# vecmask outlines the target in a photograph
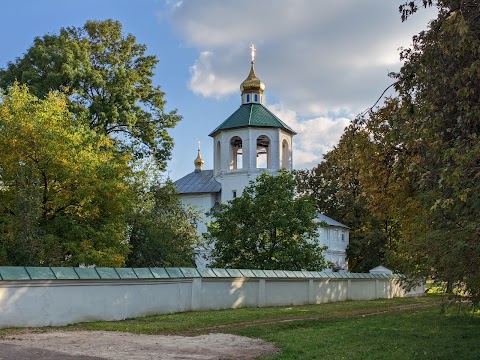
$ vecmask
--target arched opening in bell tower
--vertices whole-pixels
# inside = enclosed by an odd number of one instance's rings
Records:
[[[289,169],[290,167],[290,150],[288,142],[285,138],[282,142],[282,152],[281,163],[281,167],[285,169]]]
[[[269,168],[271,167],[270,150],[270,140],[267,136],[263,135],[262,135],[257,138],[256,155],[256,168]]]
[[[236,136],[231,139],[230,143],[231,147],[231,152],[230,170],[241,169],[243,168],[243,157],[242,140],[240,137]]]
[[[221,166],[221,146],[220,141],[217,141],[217,143],[215,151],[215,170],[217,173],[221,171],[222,171]]]

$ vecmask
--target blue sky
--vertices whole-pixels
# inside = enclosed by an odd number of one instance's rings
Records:
[[[133,33],[139,43],[147,44],[147,53],[156,55],[160,61],[157,67],[154,82],[166,93],[167,109],[177,109],[184,119],[171,133],[175,141],[173,156],[168,167],[168,175],[175,180],[193,171],[198,140],[200,141],[206,168],[213,168],[212,139],[207,135],[240,106],[239,85],[248,76],[250,59],[249,46],[252,42],[257,47],[256,68],[257,75],[266,85],[266,106],[299,133],[294,139],[294,168],[310,168],[321,161],[323,153],[335,146],[344,128],[355,115],[372,105],[391,81],[386,73],[400,69],[398,48],[410,46],[411,36],[426,28],[428,21],[435,16],[435,9],[422,10],[405,23],[401,22],[397,7],[404,1],[390,0],[341,0],[331,1],[307,0],[93,0],[72,1],[60,0],[5,0],[0,3],[0,68],[21,55],[31,46],[35,37],[58,32],[61,27],[80,27],[88,20],[114,19],[121,22],[125,33]]]

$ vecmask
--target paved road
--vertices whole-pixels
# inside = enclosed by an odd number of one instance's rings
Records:
[[[0,360],[105,360],[105,358],[87,356],[79,355],[71,355],[61,352],[29,347],[11,344],[0,343]]]

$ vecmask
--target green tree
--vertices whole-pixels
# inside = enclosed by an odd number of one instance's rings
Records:
[[[369,156],[365,157],[365,152],[368,138],[367,134],[357,122],[353,122],[345,130],[337,146],[324,155],[324,160],[313,169],[297,171],[296,176],[299,191],[304,194],[310,196],[315,202],[318,211],[328,216],[338,220],[350,227],[350,240],[347,252],[349,271],[356,272],[365,272],[378,265],[386,264],[385,259],[386,250],[391,239],[391,221],[381,216],[376,216],[369,206],[369,199],[366,195],[363,182],[365,178],[362,173],[362,164],[369,160]],[[380,182],[382,175],[378,173],[375,181]]]
[[[70,27],[61,29],[59,34],[47,35],[35,38],[34,43],[23,56],[8,64],[7,69],[0,69],[0,87],[6,90],[16,82],[28,85],[32,94],[40,98],[45,98],[54,89],[66,94],[69,100],[68,107],[78,120],[84,123],[99,133],[108,135],[114,139],[121,150],[132,152],[137,156],[154,156],[160,169],[164,169],[174,142],[167,132],[181,119],[175,111],[165,112],[164,92],[152,84],[154,69],[158,61],[155,56],[145,56],[146,46],[138,43],[133,35],[122,35],[122,25],[117,21],[107,20],[105,21],[88,21],[82,28]]]
[[[326,264],[321,252],[326,249],[317,244],[317,229],[319,224],[315,222],[316,216],[315,204],[309,196],[297,196],[295,179],[291,172],[281,171],[276,177],[264,172],[243,191],[242,195],[225,204],[221,204],[221,211],[213,209],[209,214],[214,220],[207,224],[207,231],[204,235],[208,244],[215,246],[212,251],[213,266],[237,268],[302,270],[300,269],[317,270],[325,269]]]
[[[29,93],[26,87],[16,84],[0,97],[0,256],[3,264],[14,265],[70,265],[78,263],[95,264],[101,266],[122,266],[130,249],[126,239],[126,219],[132,199],[129,180],[133,175],[129,163],[131,159],[128,155],[119,153],[109,137],[96,133],[77,120],[68,110],[65,95],[50,92],[43,100]]]
[[[368,236],[380,244],[385,240],[385,261],[396,270],[414,277],[432,277],[449,283],[450,291],[455,283],[465,287],[478,304],[480,297],[480,221],[478,215],[480,211],[480,145],[479,139],[480,119],[480,64],[479,58],[480,40],[480,8],[477,0],[423,0],[423,6],[437,5],[438,17],[429,24],[428,29],[413,37],[413,46],[400,52],[404,64],[398,73],[392,74],[398,95],[385,101],[383,105],[358,118],[352,125],[357,135],[347,141],[350,145],[359,144],[351,155],[355,165],[360,197],[369,213],[386,226],[382,232]],[[335,209],[343,178],[339,172],[339,183],[329,188],[324,201],[326,209]],[[326,187],[339,166],[338,160],[322,166],[322,175],[330,180],[321,185]],[[418,10],[418,2],[411,1],[400,7],[403,21]],[[348,200],[348,195],[339,197]],[[356,252],[358,257],[363,249]],[[363,219],[359,224],[366,225]]]
[[[480,8],[476,0],[444,1],[426,1],[422,2],[426,6],[436,4],[439,16],[429,24],[428,29],[413,37],[413,46],[400,52],[404,64],[398,73],[393,74],[398,95],[385,101],[384,105],[357,119],[355,123],[361,136],[362,144],[355,155],[358,160],[358,180],[368,209],[375,217],[389,222],[386,233],[393,241],[387,245],[386,259],[397,271],[416,277],[431,277],[450,283],[450,290],[455,283],[464,286],[478,303],[480,296],[480,224],[478,216],[480,209],[480,144],[478,140],[480,125],[480,64],[479,60],[480,38]],[[409,2],[400,8],[403,21],[417,10],[417,3]]]
[[[192,209],[183,207],[173,183],[161,184],[157,182],[147,189],[137,188],[136,204],[130,220],[129,242],[132,247],[132,251],[128,258],[127,266],[136,267],[161,267],[184,266],[189,267],[194,266],[194,249],[199,241],[196,231],[197,213]]]
[[[403,180],[412,178],[414,190],[408,201],[424,211],[411,220],[418,232],[405,235],[400,258],[411,260],[399,262],[407,272],[417,271],[423,275],[431,275],[448,281],[465,284],[478,301],[480,296],[480,220],[478,216],[480,209],[480,144],[478,140],[480,125],[480,72],[479,50],[480,46],[480,8],[477,0],[466,0],[452,1],[435,1],[439,12],[438,17],[429,24],[428,30],[414,37],[412,47],[403,51],[401,56],[405,64],[396,76],[398,93],[404,107],[403,118],[408,126],[402,128],[402,147],[409,164],[400,174]],[[433,1],[424,1],[424,6],[431,5]]]

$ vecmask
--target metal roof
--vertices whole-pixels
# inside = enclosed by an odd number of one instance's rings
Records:
[[[297,133],[293,130],[276,116],[261,104],[250,103],[248,104],[242,104],[235,112],[213,131],[208,135],[213,137],[217,132],[222,130],[246,127],[267,127],[280,128],[294,135]]]
[[[114,280],[157,279],[209,277],[214,277],[233,278],[237,277],[266,278],[291,278],[295,277],[303,279],[309,278],[332,279],[340,278],[353,279],[369,279],[380,278],[389,279],[402,277],[402,275],[385,273],[357,273],[339,272],[337,273],[326,270],[321,272],[313,271],[297,271],[234,269],[212,269],[208,268],[204,269],[188,268],[110,268],[96,267],[92,268],[66,267],[31,267],[9,266],[0,266],[0,284],[4,281],[17,281],[46,280],[50,283],[57,280],[106,280],[110,281]]]
[[[221,188],[221,184],[214,179],[214,175],[213,170],[204,170],[197,172],[193,172],[174,182],[174,184],[179,194],[194,193],[216,193],[220,192]]]
[[[321,213],[317,213],[317,221],[319,222],[323,221],[327,223],[327,224],[331,226],[342,227],[348,229],[349,229],[349,227],[327,216]]]

